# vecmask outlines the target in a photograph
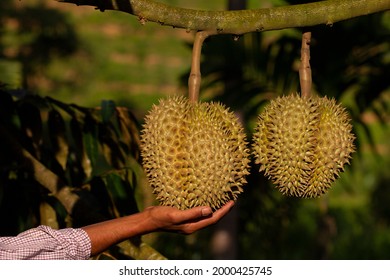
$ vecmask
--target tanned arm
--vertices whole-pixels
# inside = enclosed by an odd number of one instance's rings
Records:
[[[228,213],[235,203],[231,201],[213,213],[210,207],[202,206],[186,210],[179,210],[175,208],[166,206],[154,206],[146,208],[144,211],[131,215],[83,227],[91,241],[91,257],[104,251],[109,247],[122,241],[132,237],[141,235],[156,231],[165,231],[189,234],[215,223]]]

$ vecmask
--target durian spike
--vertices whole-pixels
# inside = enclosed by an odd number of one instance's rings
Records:
[[[217,31],[198,31],[195,36],[195,38],[192,53],[191,70],[188,82],[189,92],[189,98],[190,102],[196,103],[199,99],[199,95],[201,80],[200,62],[201,56],[201,51],[204,40],[209,36],[217,34]]]
[[[311,93],[312,81],[311,69],[310,64],[310,48],[311,36],[311,32],[303,32],[302,36],[301,55],[301,63],[299,69],[300,82],[301,92],[301,96],[304,97],[310,97]]]

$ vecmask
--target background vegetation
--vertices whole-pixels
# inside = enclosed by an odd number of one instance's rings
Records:
[[[0,4],[0,81],[8,85],[0,93],[1,130],[11,132],[14,142],[3,136],[0,151],[0,203],[1,235],[12,235],[45,221],[54,227],[75,226],[106,218],[129,214],[154,202],[138,163],[137,136],[145,113],[158,98],[175,94],[185,94],[188,75],[193,34],[151,23],[141,24],[137,18],[117,12],[99,12],[90,7],[78,7],[49,0],[2,0]],[[390,250],[390,227],[389,119],[390,93],[388,76],[390,64],[390,17],[388,12],[345,21],[331,26],[320,26],[312,29],[311,60],[315,93],[336,98],[347,107],[353,120],[357,149],[352,162],[328,194],[318,199],[303,200],[284,197],[253,166],[249,181],[233,212],[221,223],[190,236],[163,234],[148,235],[143,239],[168,258],[313,259],[323,258],[342,259],[388,259]],[[238,38],[226,35],[209,38],[203,50],[201,99],[206,100],[219,100],[235,110],[241,117],[250,137],[256,117],[268,100],[298,90],[298,70],[301,30],[291,29],[245,35]],[[52,170],[88,202],[87,211],[80,211],[70,216],[55,197],[37,181],[30,169],[16,157],[22,146]],[[228,1],[189,1],[171,0],[169,4],[200,9],[225,9]],[[261,1],[247,1],[248,8],[303,2]],[[117,248],[110,251],[111,256],[124,259],[130,256]],[[62,156],[58,138],[68,147],[68,154]],[[221,250],[218,245],[225,231],[229,237]],[[49,135],[65,135],[53,140]]]

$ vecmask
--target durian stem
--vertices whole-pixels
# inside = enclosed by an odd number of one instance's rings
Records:
[[[302,36],[301,57],[301,62],[299,70],[301,93],[302,98],[303,97],[310,97],[311,93],[312,81],[311,69],[310,64],[310,48],[311,36],[311,32],[303,32]]]
[[[200,62],[201,56],[201,51],[204,40],[210,36],[218,33],[215,31],[200,31],[196,33],[194,42],[193,46],[191,66],[191,70],[188,82],[189,92],[189,98],[190,102],[196,103],[199,99],[199,95],[201,80]]]

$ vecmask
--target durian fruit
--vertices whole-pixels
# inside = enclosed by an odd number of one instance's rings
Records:
[[[284,195],[308,198],[318,197],[323,194],[330,188],[332,183],[338,178],[340,171],[344,171],[344,165],[348,163],[354,150],[354,136],[351,131],[352,127],[346,110],[332,99],[325,97],[302,97],[297,94],[279,97],[269,103],[258,117],[253,140],[253,153],[255,157],[255,163],[260,164],[260,171],[263,171]]]
[[[246,183],[245,177],[249,172],[249,152],[244,131],[236,116],[221,104],[204,102],[194,103],[183,97],[172,97],[160,101],[158,105],[154,105],[145,118],[144,128],[141,132],[141,153],[143,160],[143,165],[150,184],[160,205],[173,206],[182,209],[208,205],[215,210],[221,207],[229,200],[236,200],[238,196],[243,190],[242,186]]]

